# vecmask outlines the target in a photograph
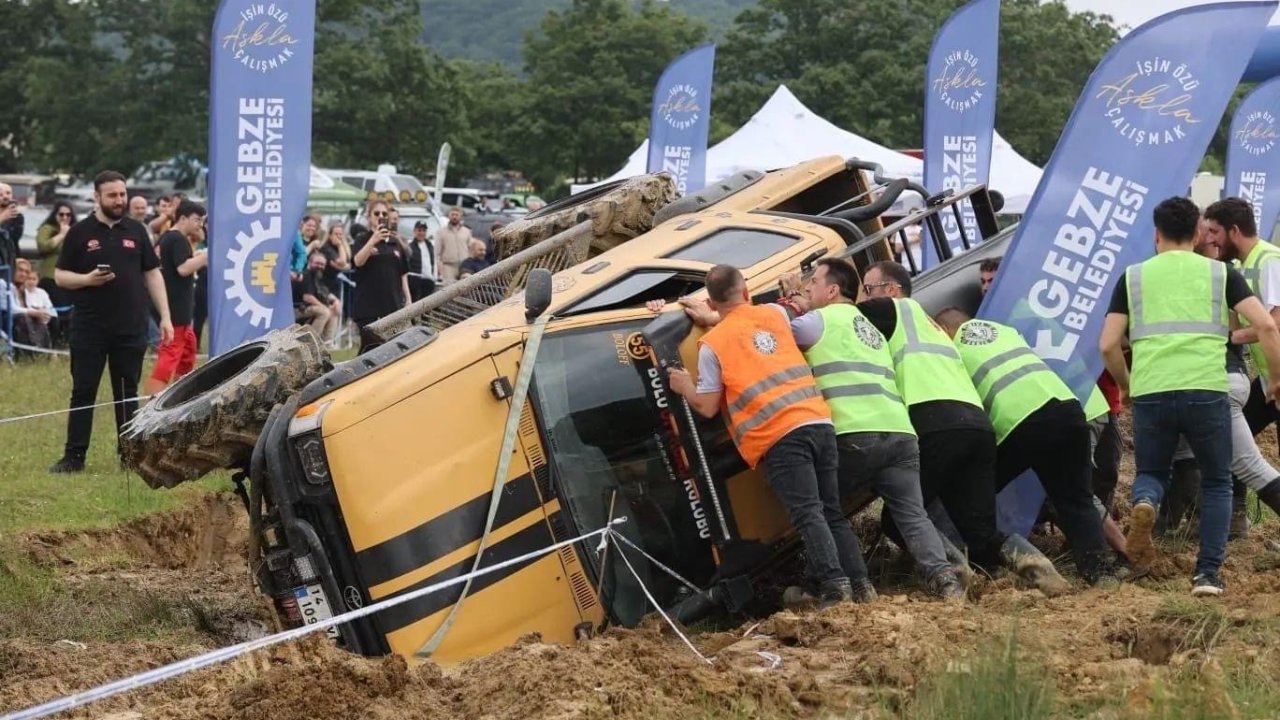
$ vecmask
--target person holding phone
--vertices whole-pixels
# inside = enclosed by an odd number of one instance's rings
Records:
[[[364,332],[365,327],[407,305],[411,297],[408,284],[410,250],[391,228],[391,208],[386,202],[376,201],[369,207],[370,232],[358,239],[353,261],[356,286],[351,316],[361,330],[361,354],[372,348]]]
[[[67,230],[56,267],[55,282],[69,293],[74,308],[69,335],[72,387],[64,456],[48,469],[53,473],[83,472],[92,431],[93,409],[103,370],[108,369],[118,431],[136,412],[138,390],[145,350],[149,304],[157,310],[162,343],[171,343],[174,337],[164,280],[145,226],[126,216],[127,194],[124,175],[113,171],[103,171],[94,180],[96,211]]]

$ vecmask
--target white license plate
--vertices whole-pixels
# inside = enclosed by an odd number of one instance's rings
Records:
[[[314,584],[303,587],[296,588],[294,592],[298,607],[304,623],[309,625],[331,618],[333,614],[332,609],[320,585]],[[337,638],[339,634],[337,626],[333,626],[326,629],[326,634],[332,638]]]

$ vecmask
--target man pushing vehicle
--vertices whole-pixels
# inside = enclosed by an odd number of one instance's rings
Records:
[[[802,539],[810,578],[817,586],[820,608],[854,599],[853,582],[858,585],[861,599],[874,598],[858,542],[841,507],[838,484],[836,440],[830,413],[783,316],[772,308],[752,306],[743,274],[731,265],[717,265],[707,273],[706,284],[710,305],[724,319],[699,341],[697,385],[685,369],[669,368],[670,389],[688,400],[692,409],[709,418],[724,410],[736,447],[751,468],[763,464],[768,483],[786,507],[792,523]]]

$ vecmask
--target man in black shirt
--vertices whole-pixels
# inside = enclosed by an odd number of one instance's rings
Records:
[[[482,240],[476,239],[472,239],[469,244],[470,256],[459,264],[459,279],[464,278],[477,273],[489,267],[491,263],[486,258],[486,245]]]
[[[427,237],[428,224],[422,221],[417,221],[414,226],[413,240],[410,244],[410,271],[409,286],[412,298],[415,302],[433,293],[436,286],[434,275],[436,265],[433,241]]]
[[[338,298],[329,290],[324,278],[328,261],[326,256],[321,250],[314,250],[308,258],[308,265],[301,279],[294,283],[294,299],[296,316],[299,322],[308,322],[314,334],[324,342],[328,343],[333,340],[342,316],[342,309]]]
[[[356,290],[351,316],[361,330],[361,354],[373,347],[364,331],[365,327],[407,305],[411,296],[408,288],[409,249],[391,230],[389,223],[389,206],[379,201],[369,208],[374,231],[358,240],[354,257]]]
[[[161,236],[158,242],[158,253],[161,273],[164,278],[171,320],[174,327],[174,339],[159,345],[157,362],[144,387],[146,395],[154,395],[162,390],[170,383],[194,369],[197,350],[197,339],[193,327],[195,298],[194,293],[195,273],[207,267],[207,255],[205,251],[193,252],[192,239],[201,239],[206,212],[204,207],[185,198],[178,204],[172,228]]]
[[[1047,595],[1066,591],[1065,583],[1039,551],[1020,536],[1000,533],[996,522],[997,449],[996,436],[988,415],[982,407],[970,403],[951,400],[935,400],[909,405],[909,417],[918,436],[921,460],[920,474],[924,504],[928,507],[934,499],[939,499],[968,548],[971,562],[989,572],[1001,563],[1014,569],[1027,568],[1024,578],[1040,580],[1036,583]],[[888,340],[899,331],[898,307],[894,300],[911,298],[911,278],[905,267],[895,262],[880,262],[869,266],[864,276],[864,291],[869,299],[856,306]]]
[[[70,332],[71,375],[73,384],[64,457],[49,468],[52,473],[82,472],[92,432],[93,405],[104,367],[108,366],[118,431],[136,412],[136,396],[146,344],[148,299],[159,313],[162,342],[172,342],[173,333],[165,287],[158,260],[143,225],[125,217],[127,198],[125,178],[115,171],[104,171],[94,179],[96,211],[67,231],[56,267],[55,280],[58,286],[69,291],[74,308]]]

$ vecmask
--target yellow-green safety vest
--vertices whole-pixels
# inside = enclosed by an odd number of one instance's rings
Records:
[[[1225,343],[1229,335],[1228,310],[1226,298],[1227,265],[1187,251],[1168,251],[1126,269],[1126,277],[1129,305],[1128,332],[1133,351],[1130,394],[1135,398],[1156,393],[1184,390],[1228,391],[1228,381],[1224,363]]]
[[[1270,289],[1267,285],[1264,272],[1264,266],[1271,262],[1280,260],[1280,248],[1260,239],[1241,264],[1242,272],[1252,292],[1262,300]],[[1265,377],[1268,373],[1268,365],[1260,343],[1255,342],[1248,345],[1249,353],[1255,369],[1259,375]],[[1241,323],[1247,327],[1248,321],[1241,316]]]
[[[891,432],[915,434],[896,382],[893,360],[887,341],[877,328],[852,304],[840,303],[816,310],[823,320],[823,332],[818,342],[804,352],[823,397],[831,410],[836,434],[860,432]]]
[[[974,319],[961,324],[955,335],[955,345],[988,414],[1000,443],[1027,417],[1052,400],[1076,400],[1075,395],[1060,377],[1040,359],[1014,328],[990,321]]]
[[[935,323],[919,303],[911,299],[895,299],[896,319],[895,331],[889,339],[889,349],[892,355],[897,384],[904,402],[909,407],[925,402],[943,400],[963,402],[982,408],[982,403],[951,340]]]

